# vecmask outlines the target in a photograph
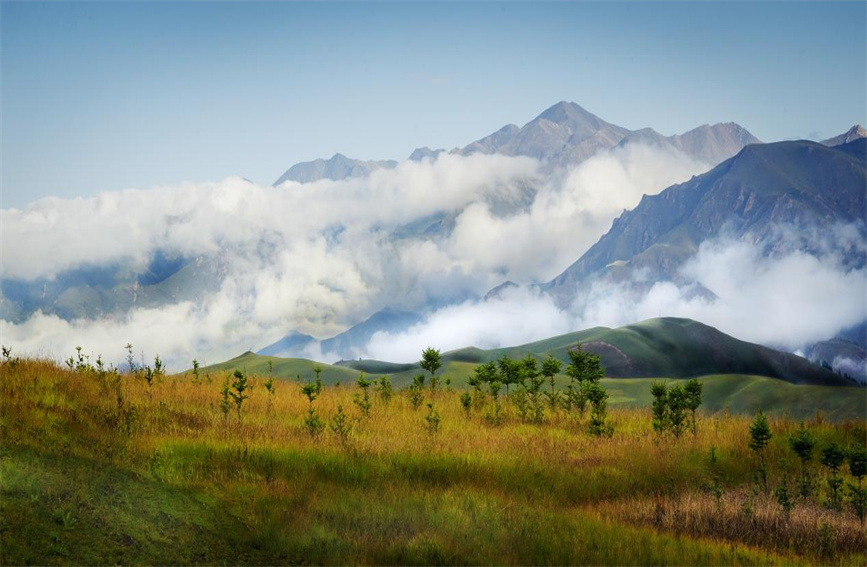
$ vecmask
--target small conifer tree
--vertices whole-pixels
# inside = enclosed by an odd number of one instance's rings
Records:
[[[801,477],[798,483],[798,492],[803,499],[808,498],[812,493],[813,482],[809,470],[809,464],[812,460],[814,447],[816,443],[814,438],[802,423],[800,429],[789,440],[790,447],[797,456],[801,462]]]
[[[764,454],[764,450],[770,441],[772,435],[767,418],[760,409],[750,427],[750,440],[749,445],[750,449],[757,453],[760,459],[760,465],[757,471],[763,487],[766,493],[768,489],[767,484],[767,474],[765,466]]]
[[[838,471],[843,464],[846,457],[846,453],[844,449],[837,444],[833,442],[821,450],[821,463],[828,468],[831,474],[828,478],[827,481],[831,494],[831,507],[835,509],[839,509],[839,491],[842,485],[842,480],[838,475]]]
[[[429,347],[423,351],[420,365],[422,369],[430,373],[430,388],[432,392],[436,390],[440,379],[436,376],[436,372],[442,365],[440,355],[440,350]]]

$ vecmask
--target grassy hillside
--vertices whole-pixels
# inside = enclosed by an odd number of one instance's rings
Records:
[[[425,406],[415,411],[401,392],[387,403],[374,393],[369,418],[353,405],[356,386],[326,387],[313,406],[323,421],[331,424],[341,404],[353,427],[345,440],[329,429],[312,438],[303,426],[308,404],[297,384],[281,383],[270,402],[259,377],[253,377],[239,418],[233,406],[225,417],[220,408],[220,381],[182,375],[167,377],[149,387],[143,377],[62,369],[49,361],[17,360],[0,365],[0,563],[5,564],[540,564],[648,564],[763,565],[864,564],[867,534],[849,507],[829,511],[825,489],[804,500],[798,499],[788,521],[774,498],[752,490],[756,458],[747,447],[749,418],[719,414],[699,416],[697,434],[678,439],[653,433],[647,409],[611,408],[612,437],[595,437],[586,433],[587,416],[547,410],[540,424],[522,420],[507,400],[497,423],[488,418],[493,408],[490,397],[478,400],[467,416],[454,392],[424,393],[440,417],[438,429],[431,432]],[[772,488],[801,472],[787,444],[798,423],[784,418],[771,419],[773,437],[765,455]],[[864,420],[837,425],[821,420],[807,423],[819,445],[864,443]],[[620,379],[615,397],[637,398],[640,381]],[[814,464],[817,486],[824,487],[826,472]],[[714,482],[720,489],[718,500],[706,488]]]
[[[572,333],[514,347],[486,350],[471,347],[443,353],[443,360],[450,361],[481,363],[496,359],[505,354],[513,358],[521,358],[530,353],[540,359],[551,353],[563,362],[568,361],[567,350],[580,341],[584,349],[599,356],[608,377],[648,377],[665,376],[681,378],[717,374],[743,374],[779,378],[790,382],[826,385],[852,385],[852,383],[827,370],[800,357],[736,339],[704,324],[689,319],[673,318],[657,318],[614,329],[600,327]],[[347,361],[341,365],[371,373],[388,373],[389,365],[380,361]]]

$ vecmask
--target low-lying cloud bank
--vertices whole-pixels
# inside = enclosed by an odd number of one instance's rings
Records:
[[[762,245],[724,238],[705,242],[694,257],[684,264],[680,274],[687,283],[657,282],[645,286],[639,281],[612,283],[597,281],[578,293],[569,309],[557,309],[552,299],[530,289],[509,289],[500,298],[486,302],[471,301],[435,312],[422,324],[396,335],[382,333],[374,336],[364,354],[371,358],[399,361],[414,361],[421,349],[433,344],[447,348],[474,345],[486,348],[530,342],[566,332],[598,326],[616,327],[659,316],[687,317],[706,323],[740,339],[774,346],[792,351],[807,344],[832,337],[838,332],[867,320],[867,268],[848,269],[842,260],[846,252],[864,246],[858,227],[841,226],[829,231],[814,243],[821,252],[808,253],[794,247],[794,232],[781,253],[768,257],[763,254]],[[699,285],[717,297],[694,293]]]
[[[559,310],[548,297],[526,288],[510,290],[487,302],[476,299],[506,279],[522,284],[548,280],[574,261],[608,229],[622,209],[635,207],[643,194],[653,194],[708,168],[673,150],[630,144],[598,155],[562,174],[542,179],[539,162],[525,157],[440,155],[435,161],[403,162],[396,169],[375,171],[369,178],[262,187],[234,177],[221,182],[106,193],[87,199],[43,199],[22,210],[0,210],[2,279],[21,281],[63,277],[65,270],[125,262],[144,267],[157,250],[190,257],[218,258],[223,271],[218,291],[201,299],[100,318],[68,321],[38,312],[20,324],[0,320],[1,341],[18,351],[65,359],[78,346],[118,362],[124,357],[123,346],[129,341],[150,360],[157,353],[176,370],[188,366],[192,357],[211,363],[266,345],[293,330],[328,338],[386,306],[426,312],[426,322],[398,335],[377,334],[360,355],[396,361],[417,359],[420,348],[492,347],[517,344],[596,325],[615,326],[661,315],[692,317],[743,339],[795,348],[867,319],[865,269],[847,269],[839,250],[865,246],[862,229],[841,226],[807,253],[796,245],[768,260],[755,245],[729,239],[706,243],[683,269],[684,278],[697,282],[718,296],[712,301],[671,283],[658,283],[637,294],[633,286],[596,283],[581,291],[570,309]]]
[[[292,330],[327,338],[386,306],[417,310],[478,297],[507,278],[525,284],[551,278],[595,242],[622,209],[635,206],[643,194],[657,192],[707,168],[674,150],[634,145],[601,154],[556,177],[541,178],[537,161],[526,157],[441,155],[433,161],[403,162],[396,169],[375,171],[369,178],[262,187],[236,177],[219,182],[104,193],[90,199],[42,199],[21,210],[0,210],[2,279],[20,282],[64,277],[65,271],[123,263],[143,269],[157,251],[188,257],[218,258],[223,271],[219,291],[199,301],[131,311],[94,320],[65,320],[38,312],[21,324],[0,321],[3,340],[18,350],[65,358],[76,345],[120,359],[125,342],[182,366],[195,356],[213,361],[263,346]]]

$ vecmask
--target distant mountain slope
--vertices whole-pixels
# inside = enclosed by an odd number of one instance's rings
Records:
[[[0,279],[0,318],[13,322],[23,321],[38,310],[66,319],[93,318],[109,314],[126,312],[135,307],[144,308],[157,307],[182,301],[196,301],[218,290],[226,270],[225,261],[219,256],[187,258],[165,254],[157,251],[145,267],[136,267],[129,262],[97,267],[84,267],[64,272],[53,278],[42,278],[32,281],[21,281],[13,279]]]
[[[832,147],[850,143],[850,142],[867,137],[867,131],[860,124],[856,124],[846,132],[837,136],[825,140],[821,142],[824,145]]]
[[[580,341],[584,349],[600,356],[606,375],[621,378],[662,376],[676,378],[683,378],[714,374],[744,374],[776,378],[796,384],[811,384],[840,386],[853,384],[834,373],[798,356],[739,340],[711,327],[690,319],[670,318],[658,318],[614,329],[600,327],[559,336],[515,347],[487,350],[471,347],[443,353],[442,360],[477,364],[497,359],[504,354],[514,357],[525,357],[528,353],[540,358],[550,353],[565,363],[568,359],[567,350]],[[346,361],[339,365],[371,373],[383,372],[385,368],[381,361]]]
[[[662,146],[671,146],[698,160],[713,166],[734,155],[746,145],[761,142],[745,129],[735,123],[704,125],[683,134],[667,137],[649,128],[633,131],[608,123],[574,103],[561,101],[548,109],[522,127],[508,125],[494,133],[468,145],[459,152],[464,155],[477,153],[531,156],[544,161],[553,167],[570,165],[582,162],[601,150],[633,143],[645,143]]]
[[[345,331],[333,337],[318,342],[318,347],[323,355],[344,358],[354,358],[360,350],[366,346],[374,334],[378,332],[399,333],[422,320],[418,314],[386,308],[373,314],[367,319]],[[305,351],[317,343],[316,339],[307,335],[293,332],[276,342],[261,349],[257,353],[262,355],[291,357],[304,355]]]
[[[861,139],[833,149],[814,142],[800,141],[746,146],[738,155],[688,182],[670,187],[657,195],[644,197],[635,209],[625,212],[615,220],[610,230],[576,262],[541,288],[552,293],[562,303],[568,303],[579,282],[595,274],[645,268],[651,280],[671,278],[680,264],[696,252],[702,241],[720,234],[724,228],[736,236],[750,235],[753,242],[769,238],[779,224],[827,226],[835,222],[850,222],[864,219],[867,170],[864,157],[866,139]]]
[[[373,171],[379,169],[392,169],[397,166],[397,162],[392,160],[382,161],[365,161],[353,159],[338,153],[328,160],[320,159],[296,164],[291,167],[273,184],[277,186],[286,181],[293,181],[301,183],[306,183],[325,179],[329,179],[337,181],[353,177],[366,177]]]
[[[493,133],[452,152],[464,155],[477,153],[532,157],[543,161],[548,171],[577,164],[589,158],[601,150],[608,150],[631,143],[646,143],[674,148],[699,161],[712,166],[734,155],[746,145],[761,142],[744,128],[734,123],[703,125],[680,135],[665,136],[649,128],[634,131],[609,123],[572,102],[561,101],[547,109],[522,127],[510,123]],[[352,177],[364,177],[378,169],[390,169],[396,167],[397,161],[362,161],[349,158],[338,153],[328,160],[320,159],[293,165],[274,183],[275,187],[288,180],[304,183],[324,179],[340,180]],[[410,161],[434,159],[445,150],[432,150],[427,147],[419,147],[408,157]]]

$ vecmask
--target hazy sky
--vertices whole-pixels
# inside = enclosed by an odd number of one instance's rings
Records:
[[[100,191],[241,176],[268,185],[293,163],[339,153],[367,159],[404,158],[417,146],[460,147],[511,122],[521,125],[558,100],[571,100],[612,123],[631,128],[650,126],[665,134],[679,133],[703,123],[736,121],[765,141],[802,137],[829,137],[867,119],[866,3],[559,3],[555,4],[355,3],[236,3],[222,2],[34,3],[0,2],[2,30],[2,208],[19,207],[38,197],[90,195]]]

